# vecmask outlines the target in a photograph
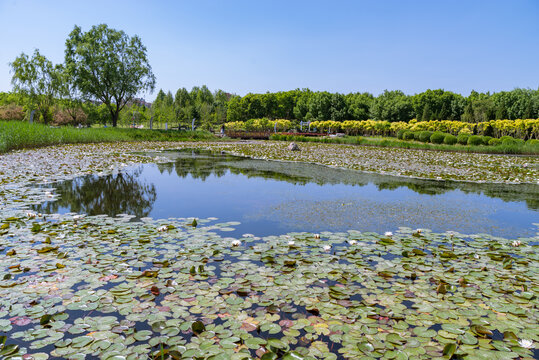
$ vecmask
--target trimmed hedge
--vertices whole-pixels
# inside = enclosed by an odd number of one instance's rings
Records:
[[[404,134],[407,132],[411,132],[408,130],[402,129],[397,132],[397,138],[401,140],[404,138]]]
[[[453,145],[457,143],[457,137],[453,135],[449,134],[445,135],[445,136],[443,140],[443,143],[449,145]]]
[[[432,137],[433,132],[429,131],[423,131],[419,132],[418,140],[422,142],[429,142],[430,140],[431,135]]]
[[[473,135],[468,138],[467,144],[475,146],[482,145],[484,144],[482,136],[477,135]]]
[[[403,135],[403,139],[406,140],[413,140],[415,139],[415,135],[414,132],[410,131],[405,131]]]
[[[435,132],[431,135],[430,140],[430,142],[435,144],[439,144],[443,143],[446,134],[445,134],[441,132]]]
[[[459,134],[457,137],[457,142],[462,145],[467,145],[468,143],[468,138],[471,136],[467,134]]]

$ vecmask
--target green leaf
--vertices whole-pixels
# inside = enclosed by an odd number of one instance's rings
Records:
[[[200,321],[196,321],[192,324],[191,328],[194,334],[197,335],[205,331],[206,329],[204,324]]]

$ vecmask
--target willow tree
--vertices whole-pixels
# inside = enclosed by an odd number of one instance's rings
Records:
[[[101,101],[109,110],[113,126],[116,127],[120,112],[138,93],[145,91],[152,92],[155,86],[155,78],[147,58],[147,50],[137,35],[130,37],[123,32],[110,28],[104,24],[94,26],[87,32],[82,32],[81,28],[76,25],[66,41],[65,60],[65,66],[71,73],[75,84],[85,98]]]
[[[25,98],[28,99],[30,108],[36,107],[38,111],[41,115],[45,124],[48,124],[52,117],[50,109],[54,103],[54,99],[58,92],[60,80],[57,69],[51,62],[36,49],[32,57],[23,53],[10,64],[13,74],[12,83],[16,92],[26,95]]]

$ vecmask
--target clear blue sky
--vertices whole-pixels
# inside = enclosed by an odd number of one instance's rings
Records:
[[[488,91],[510,90],[516,87],[539,88],[539,0],[464,0],[408,0],[330,1],[258,0],[126,1],[112,0],[76,1],[0,0],[0,91],[11,91],[9,63],[22,52],[29,54],[36,48],[55,63],[62,62],[65,40],[76,23],[85,31],[95,24],[105,23],[130,35],[138,34],[147,48],[150,62],[157,79],[157,87],[174,92],[179,88],[206,84],[211,90],[220,89],[239,94],[307,88],[342,93],[367,91],[376,94],[386,89],[399,89],[411,94],[434,88],[442,88],[467,95],[471,90]],[[146,95],[146,99],[153,99],[157,93]]]

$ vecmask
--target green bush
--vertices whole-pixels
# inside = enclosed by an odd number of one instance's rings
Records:
[[[528,139],[530,140],[526,141],[526,145],[531,146],[539,146],[539,140],[537,139]]]
[[[497,138],[492,138],[488,141],[488,145],[492,146],[496,146],[501,144],[501,140]]]
[[[410,131],[408,130],[402,129],[397,132],[397,138],[401,140],[402,140],[405,133]]]
[[[510,136],[502,136],[500,139],[501,143],[504,145],[511,145],[516,144],[516,139]]]
[[[433,132],[429,131],[422,131],[419,133],[419,137],[418,140],[422,142],[429,142],[430,140],[431,135],[432,137]]]
[[[430,142],[434,144],[439,144],[443,143],[446,134],[445,134],[441,132],[435,132],[431,135],[430,140]]]
[[[482,136],[483,144],[484,145],[489,145],[489,141],[494,137],[488,136]]]
[[[406,140],[414,140],[415,138],[415,133],[411,131],[406,131],[403,135],[403,139]]]
[[[457,136],[457,142],[462,145],[467,145],[469,136],[468,134],[462,133]]]
[[[470,145],[474,146],[483,145],[483,141],[482,136],[477,135],[473,135],[468,138],[467,144]]]
[[[449,145],[453,145],[457,143],[457,137],[451,134],[446,134],[443,140],[443,143]]]

